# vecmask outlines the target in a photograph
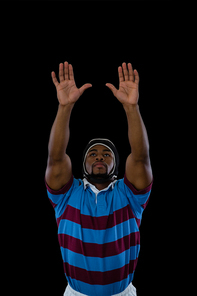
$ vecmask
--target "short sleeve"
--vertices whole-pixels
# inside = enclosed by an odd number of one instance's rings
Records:
[[[68,183],[59,190],[54,190],[49,187],[45,179],[45,184],[47,189],[47,193],[50,201],[54,209],[59,203],[60,203],[62,199],[66,197],[67,194],[71,188],[73,184],[74,178],[73,176],[72,176]]]
[[[141,219],[143,211],[146,207],[148,203],[152,187],[153,182],[147,187],[146,188],[142,190],[138,190],[130,183],[126,177],[126,175],[125,173],[124,180],[124,190],[127,197],[129,201],[129,203],[134,214],[137,219]]]

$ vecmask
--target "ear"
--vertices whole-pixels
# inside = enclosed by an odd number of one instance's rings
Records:
[[[87,155],[86,158],[85,158],[83,166],[84,166],[83,169],[84,167],[84,172],[87,172],[89,174],[93,173],[89,171],[87,165]]]

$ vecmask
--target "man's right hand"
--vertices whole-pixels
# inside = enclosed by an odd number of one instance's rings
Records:
[[[73,69],[72,65],[67,62],[64,62],[64,64],[62,63],[59,64],[59,83],[54,72],[51,73],[53,82],[56,88],[57,92],[58,102],[59,100],[60,105],[64,106],[68,105],[72,105],[76,102],[86,89],[92,87],[92,85],[90,84],[84,84],[79,90],[76,86],[74,78]]]

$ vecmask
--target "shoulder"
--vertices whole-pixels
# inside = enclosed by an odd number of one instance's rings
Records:
[[[134,195],[138,195],[145,194],[151,191],[153,182],[152,182],[146,187],[140,190],[137,190],[133,184],[127,179],[126,175],[125,173],[123,180],[124,180],[124,184],[131,190]]]
[[[124,178],[120,179],[116,182],[116,187],[119,194],[120,199],[125,200],[125,197],[134,214],[138,219],[141,219],[142,214],[148,203],[151,191],[152,185],[152,183],[150,184],[145,188],[141,190],[137,190],[133,184],[127,179],[126,174],[125,174]]]
[[[125,189],[129,189],[134,195],[138,195],[145,194],[151,191],[153,182],[152,182],[145,188],[141,190],[137,190],[133,184],[127,179],[126,175],[125,173],[124,178],[120,179],[117,180],[114,186],[117,189],[121,189],[125,191]]]
[[[47,193],[51,203],[52,203],[53,207],[56,207],[57,204],[64,199],[68,200],[68,199],[76,190],[76,189],[80,187],[83,188],[83,183],[81,179],[75,179],[73,174],[68,183],[65,184],[61,189],[57,190],[55,190],[51,189],[45,179],[45,184],[47,191]]]

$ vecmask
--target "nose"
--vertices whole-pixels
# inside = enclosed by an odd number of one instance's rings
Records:
[[[97,155],[96,160],[97,161],[103,161],[104,159],[102,155]]]

